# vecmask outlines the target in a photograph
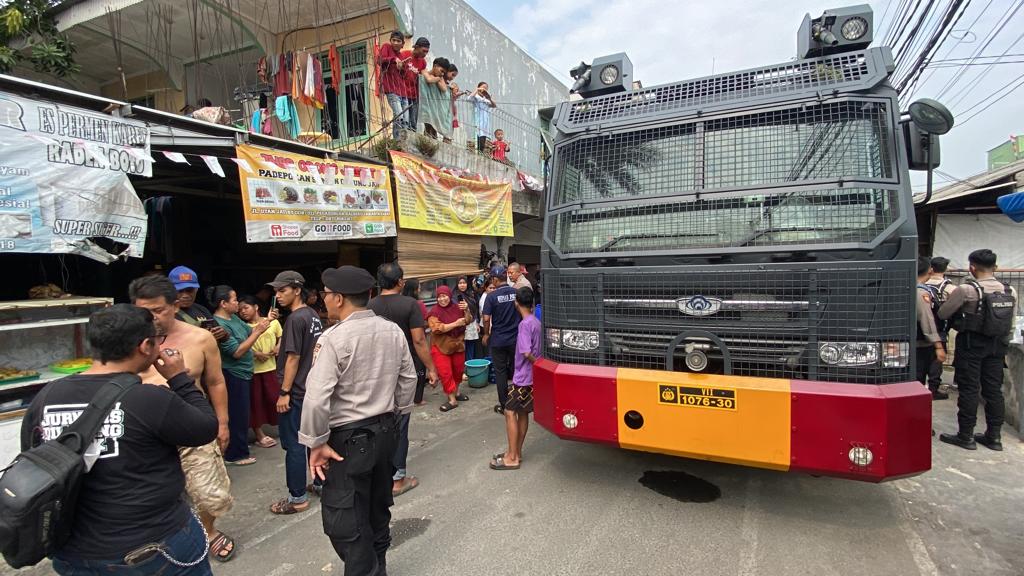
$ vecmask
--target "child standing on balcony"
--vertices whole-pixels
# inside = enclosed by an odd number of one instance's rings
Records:
[[[497,161],[508,164],[507,156],[510,146],[504,139],[504,132],[501,128],[494,131],[495,140],[492,145],[492,158]]]
[[[402,58],[401,51],[405,41],[404,35],[398,31],[394,31],[390,34],[389,43],[381,46],[377,60],[380,67],[381,88],[392,111],[393,117],[392,126],[393,138],[397,140],[400,134],[400,130],[405,128],[414,129],[410,124],[408,107],[410,103],[405,75],[406,71],[406,64],[412,57]]]
[[[489,93],[489,85],[485,82],[480,82],[474,92],[470,95],[470,99],[474,106],[477,131],[477,145],[478,151],[482,153],[486,151],[488,135],[490,134],[490,122],[491,108],[497,107]]]
[[[451,63],[444,57],[434,58],[431,68],[423,71],[419,80],[419,119],[424,125],[424,131],[429,136],[435,138],[440,134],[446,142],[450,142],[452,127],[451,98],[448,85],[445,78]]]

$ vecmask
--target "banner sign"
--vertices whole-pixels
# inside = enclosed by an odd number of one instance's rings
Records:
[[[305,241],[339,240],[395,236],[396,230],[391,202],[389,175],[386,167],[370,164],[328,160],[245,145],[237,145],[236,150],[248,242]]]
[[[392,151],[391,156],[397,182],[398,197],[397,202],[401,226],[405,228],[468,235],[513,237],[512,192],[512,183],[491,183],[468,179],[450,174],[416,157],[404,153]]]
[[[127,175],[151,176],[150,135],[146,124],[73,107],[29,100],[0,91],[0,252],[49,253],[76,253],[104,262],[110,262],[124,256],[142,257],[147,229],[147,214]],[[105,238],[116,242],[99,244],[96,238]]]

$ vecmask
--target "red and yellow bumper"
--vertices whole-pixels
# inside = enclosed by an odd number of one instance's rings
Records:
[[[535,364],[534,383],[535,420],[560,438],[609,444],[624,448],[771,469],[841,477],[876,482],[919,474],[931,468],[931,395],[919,382],[871,385],[730,376],[564,364],[542,359]]]

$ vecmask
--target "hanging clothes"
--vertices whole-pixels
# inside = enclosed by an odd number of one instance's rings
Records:
[[[289,70],[292,70],[292,77],[291,98],[297,101],[302,101],[303,93],[303,87],[305,82],[304,69],[304,62],[303,53],[299,52],[295,52],[292,56],[292,65]]]
[[[315,66],[315,81],[316,87],[315,91],[314,104],[317,108],[322,110],[326,102],[326,96],[323,69],[323,64],[321,58],[316,58],[314,62]]]
[[[317,67],[312,54],[307,54],[306,57],[304,84],[302,93],[303,97],[302,102],[307,105],[316,105],[317,88],[316,73]]]
[[[331,84],[335,92],[339,92],[339,88],[341,81],[342,72],[341,71],[341,60],[336,46],[332,45],[329,50],[329,61],[331,73]]]
[[[256,66],[258,81],[265,84],[268,82],[268,72],[267,57],[261,57],[258,61]]]
[[[288,94],[289,92],[289,80],[290,80],[285,54],[279,54],[277,57],[277,70],[274,76],[274,86],[273,95],[276,97]]]
[[[261,133],[262,125],[263,109],[258,109],[253,112],[250,131],[254,133]]]

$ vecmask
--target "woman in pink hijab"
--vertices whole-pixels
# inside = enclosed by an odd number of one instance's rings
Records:
[[[463,375],[465,359],[465,347],[464,340],[465,328],[473,319],[467,301],[453,302],[451,289],[447,286],[440,286],[437,290],[437,303],[429,312],[427,318],[428,325],[431,330],[431,354],[448,400],[439,408],[444,413],[456,407],[460,401],[468,400],[467,396],[458,392]]]

